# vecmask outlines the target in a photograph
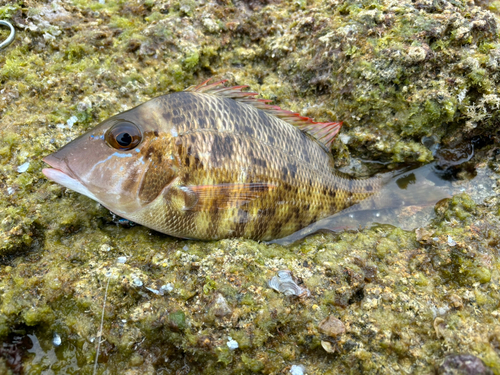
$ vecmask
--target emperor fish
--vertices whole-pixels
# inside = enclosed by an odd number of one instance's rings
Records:
[[[339,122],[318,123],[308,118],[269,104],[270,100],[256,98],[257,94],[243,91],[247,86],[223,87],[224,80],[213,84],[207,81],[182,91],[161,96],[108,119],[43,160],[53,168],[42,169],[47,178],[95,200],[118,215],[168,235],[184,238],[210,240],[238,237],[260,240],[270,240],[284,237],[363,200],[380,190],[383,183],[382,178],[354,179],[335,171],[329,147],[342,126]]]

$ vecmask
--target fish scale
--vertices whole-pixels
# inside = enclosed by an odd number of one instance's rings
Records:
[[[268,100],[254,99],[255,94],[241,91],[242,87],[226,88],[206,83],[186,91],[162,96],[105,121],[89,132],[45,159],[52,166],[72,179],[75,189],[95,199],[119,215],[164,233],[178,237],[210,240],[232,237],[241,237],[262,240],[281,238],[363,200],[380,190],[383,183],[381,178],[361,180],[349,178],[332,169],[332,157],[327,149],[333,138],[325,129],[339,130],[339,123],[316,123],[309,119],[267,104]],[[121,147],[108,139],[115,133],[120,137],[122,124],[128,124],[126,129],[137,129],[142,141],[135,148],[116,151],[112,146]],[[129,186],[121,195],[116,181],[121,181],[120,187]],[[119,138],[122,143],[132,139],[127,132],[124,138]]]

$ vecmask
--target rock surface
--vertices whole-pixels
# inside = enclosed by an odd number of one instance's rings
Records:
[[[499,2],[422,0],[381,1],[165,0],[23,0],[0,4],[0,19],[10,20],[18,31],[15,42],[0,53],[0,342],[0,372],[92,374],[99,339],[98,373],[155,374],[208,374],[285,373],[299,363],[311,374],[364,373],[433,373],[451,353],[471,353],[496,375],[500,374],[500,259],[499,145],[500,85]],[[198,83],[211,76],[229,78],[232,84],[246,84],[283,107],[323,121],[344,120],[342,134],[332,147],[337,166],[352,166],[359,177],[373,172],[373,166],[395,167],[395,163],[428,162],[437,157],[445,177],[455,181],[463,192],[435,206],[435,219],[417,232],[383,225],[358,231],[314,235],[288,248],[236,239],[208,243],[173,239],[139,226],[124,228],[107,210],[87,198],[47,181],[41,173],[44,157],[108,117],[155,97]],[[290,270],[312,294],[304,298],[288,297],[269,288],[266,283],[280,270]],[[332,314],[343,322],[346,331],[333,344],[325,340],[319,325]],[[401,213],[408,218],[419,214],[418,206]],[[227,346],[228,336],[239,344],[234,351]],[[325,353],[321,342],[327,342],[332,353]],[[7,37],[7,29],[1,27],[0,38]],[[57,333],[61,345],[52,344]],[[431,148],[441,143],[440,153]]]

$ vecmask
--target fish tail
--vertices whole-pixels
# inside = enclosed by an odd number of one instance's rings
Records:
[[[364,180],[359,180],[360,188],[365,191],[373,189],[373,195],[367,199],[361,201],[349,209],[355,211],[388,209],[405,206],[424,206],[435,203],[442,199],[450,197],[449,191],[437,185],[438,179],[435,175],[432,164],[416,168],[412,167],[407,167]]]

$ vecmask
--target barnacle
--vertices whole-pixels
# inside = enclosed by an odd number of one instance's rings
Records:
[[[299,296],[301,297],[306,296],[310,296],[310,292],[307,288],[303,288],[298,285],[293,279],[291,275],[291,271],[287,270],[278,271],[278,276],[274,276],[268,283],[268,286],[273,289],[288,296]]]

